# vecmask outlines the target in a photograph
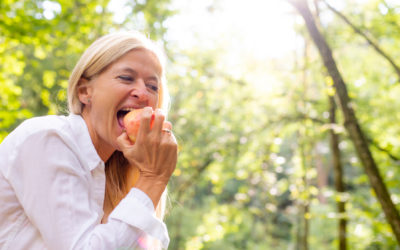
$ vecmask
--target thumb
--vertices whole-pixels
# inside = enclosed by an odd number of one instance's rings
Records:
[[[130,141],[128,136],[126,132],[123,132],[119,137],[118,135],[117,142],[118,146],[120,151],[125,151],[123,150],[129,147],[132,146],[131,141]]]

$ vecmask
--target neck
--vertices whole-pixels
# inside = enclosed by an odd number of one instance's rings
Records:
[[[98,154],[104,163],[105,162],[111,157],[111,156],[115,150],[113,147],[100,138],[93,127],[91,122],[90,117],[86,109],[83,109],[82,114],[81,114],[88,128],[89,133],[93,144]]]
[[[93,142],[94,145],[96,150],[98,154],[104,163],[105,162],[111,157],[115,150],[111,149],[110,150],[106,150],[105,147],[98,145],[101,143],[97,143]],[[91,140],[93,141],[93,139]]]

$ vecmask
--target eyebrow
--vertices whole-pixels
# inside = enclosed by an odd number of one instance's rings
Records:
[[[137,72],[133,69],[129,67],[123,67],[125,68],[121,68],[117,70],[124,71],[128,71],[134,73],[135,73]]]
[[[127,72],[133,74],[137,74],[137,72],[131,68],[127,67],[123,67],[125,68],[118,68],[114,70],[114,73],[125,72]]]

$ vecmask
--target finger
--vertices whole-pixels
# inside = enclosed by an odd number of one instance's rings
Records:
[[[165,129],[172,130],[172,126],[171,122],[167,121],[164,121],[163,126],[162,128]]]
[[[171,139],[173,143],[177,145],[178,143],[174,134],[172,132],[171,135]]]
[[[163,136],[162,137],[162,141],[169,144],[173,144],[177,145],[177,141],[175,136],[173,132],[172,131],[172,125],[169,121],[165,122],[164,123],[162,131]]]
[[[154,124],[152,130],[156,133],[161,133],[161,129],[162,130],[165,118],[165,115],[162,109],[156,109],[155,113]]]
[[[164,132],[164,129],[163,132],[164,137],[163,135],[162,137],[162,144],[168,148],[170,152],[177,155],[177,154],[179,150],[178,143],[176,138],[174,134],[169,130],[169,132]]]
[[[162,130],[163,136],[164,134],[169,137],[170,137],[172,133],[172,125],[169,121],[165,121],[167,122],[164,122]]]
[[[122,151],[127,148],[131,146],[132,146],[132,144],[126,132],[124,132],[119,136],[117,138],[118,150]]]
[[[153,113],[153,111],[151,107],[145,107],[142,112],[141,115],[140,125],[139,128],[138,137],[142,134],[146,134],[151,130],[150,125]]]

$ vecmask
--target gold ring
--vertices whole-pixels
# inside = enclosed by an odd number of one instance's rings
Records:
[[[172,131],[168,129],[163,128],[165,129],[162,129],[162,131],[168,133],[172,133]]]

